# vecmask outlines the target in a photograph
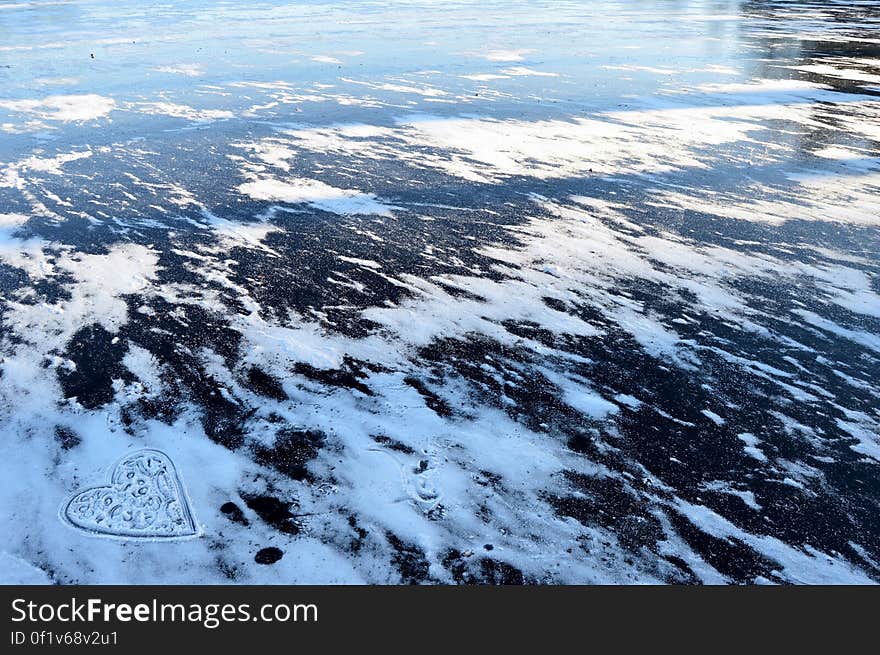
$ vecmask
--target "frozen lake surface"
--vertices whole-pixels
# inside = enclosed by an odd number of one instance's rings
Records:
[[[880,579],[880,2],[637,1],[151,2],[8,0],[0,3],[0,579],[5,582],[110,583],[869,583]],[[122,474],[138,472],[140,488],[162,517],[138,500]],[[75,526],[120,534],[128,538],[100,538]]]

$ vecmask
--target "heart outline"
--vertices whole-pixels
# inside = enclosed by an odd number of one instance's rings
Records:
[[[78,490],[67,498],[59,509],[59,517],[67,526],[90,536],[125,540],[148,541],[171,541],[191,539],[202,535],[202,531],[193,513],[190,499],[185,486],[171,458],[160,449],[146,448],[129,452],[118,459],[108,470],[109,483],[95,485]],[[80,501],[78,508],[85,506],[94,509],[94,503],[99,499],[104,502],[102,510],[113,518],[116,513],[130,514],[135,513],[128,521],[137,518],[143,519],[151,513],[162,514],[174,524],[173,531],[157,532],[144,532],[142,528],[122,528],[98,525],[103,519],[78,521],[71,513],[74,503]],[[131,482],[122,488],[126,481],[121,477],[133,478],[131,468],[148,478],[157,493],[138,494],[131,490]],[[120,494],[126,494],[138,499],[128,501],[137,505],[151,504],[154,508],[126,507],[124,501],[112,502]],[[136,477],[141,487],[149,486],[148,482]],[[159,467],[154,471],[149,471],[154,467]]]

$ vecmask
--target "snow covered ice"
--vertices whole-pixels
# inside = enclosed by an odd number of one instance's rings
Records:
[[[618,1],[191,2],[32,1],[0,3],[0,565],[6,583],[536,583],[875,583],[880,580],[880,150],[880,2]],[[174,515],[135,509],[119,476],[139,463],[148,502],[172,502]],[[106,496],[118,513],[97,511]]]

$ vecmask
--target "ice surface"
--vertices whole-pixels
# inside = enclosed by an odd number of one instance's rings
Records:
[[[0,514],[2,581],[16,583],[872,583],[880,580],[876,498],[880,490],[880,277],[877,198],[880,193],[880,61],[871,56],[880,3],[705,2],[338,2],[180,3],[159,8],[91,0],[76,3],[4,5],[0,71]],[[64,501],[109,483],[108,468],[143,450],[163,453],[187,486],[155,493],[186,501],[196,520],[184,529],[103,540],[58,520]],[[271,566],[255,561],[256,552],[272,545],[285,555]]]

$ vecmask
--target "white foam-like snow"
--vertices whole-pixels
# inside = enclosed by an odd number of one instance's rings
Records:
[[[503,69],[503,73],[510,76],[521,77],[535,76],[538,77],[559,77],[558,73],[547,71],[541,71],[522,66],[517,66]]]
[[[65,122],[82,122],[94,120],[104,117],[116,108],[116,103],[114,99],[96,94],[84,94],[82,95],[59,95],[49,96],[39,100],[0,100],[0,108],[12,111],[31,114],[45,120]]]
[[[194,108],[188,105],[170,102],[145,102],[141,103],[133,103],[132,107],[136,110],[144,113],[169,116],[175,118],[179,118],[196,122],[207,122],[232,118],[236,115],[233,111],[224,109],[200,109]]]
[[[861,70],[839,66],[831,64],[823,63],[821,64],[808,64],[786,67],[794,70],[828,76],[842,79],[876,84],[880,82],[880,75],[865,72]]]
[[[369,138],[348,136],[343,125],[285,131],[295,145],[317,151],[330,150],[364,157],[400,159],[471,181],[491,183],[513,176],[549,179],[596,174],[610,175],[652,173],[710,167],[720,160],[713,146],[750,142],[767,129],[766,120],[788,120],[812,127],[822,126],[809,113],[814,110],[804,100],[838,98],[843,96],[820,85],[794,80],[761,80],[752,82],[705,85],[692,90],[706,106],[690,106],[677,100],[658,108],[636,108],[562,120],[503,120],[484,117],[446,117],[414,115],[400,117],[396,128],[383,128]],[[867,98],[858,102],[860,112],[880,112],[880,104]],[[772,162],[777,156],[771,148],[759,157]],[[863,214],[864,200],[859,196],[859,209],[850,213]],[[433,148],[437,153],[413,152],[426,147]],[[747,163],[754,163],[754,153]]]
[[[9,585],[45,585],[52,584],[52,580],[46,572],[21,558],[4,551],[0,551],[0,584]]]
[[[13,231],[17,228],[25,223],[29,220],[29,217],[21,214],[0,214],[0,230],[8,232]]]
[[[782,568],[780,572],[790,581],[802,584],[872,584],[872,579],[841,557],[820,552],[813,548],[797,549],[773,537],[755,535],[742,530],[726,519],[707,507],[679,500],[678,505],[681,513],[702,530],[716,537],[723,538],[734,537],[747,544],[765,556],[778,562]]]
[[[493,49],[479,55],[481,57],[489,61],[498,62],[509,62],[522,61],[526,55],[534,51],[530,49]]]
[[[501,79],[506,79],[510,76],[505,75],[501,75],[492,73],[476,73],[474,74],[462,75],[461,77],[464,79],[468,79],[474,81],[489,81]]]
[[[174,64],[172,65],[164,65],[153,68],[154,71],[172,74],[181,75],[188,77],[199,77],[204,75],[204,67],[200,64]]]
[[[263,178],[244,183],[237,188],[240,192],[254,199],[295,204],[304,203],[321,210],[342,215],[375,215],[391,217],[395,207],[382,202],[373,194],[351,189],[343,189],[334,187],[318,180],[299,178],[281,180],[273,178]]]

